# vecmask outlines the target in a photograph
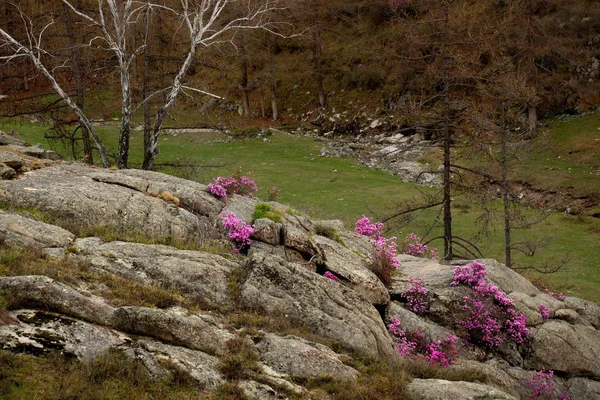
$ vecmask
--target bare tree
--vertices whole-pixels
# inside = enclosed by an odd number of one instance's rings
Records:
[[[130,32],[149,4],[131,0],[120,1],[112,0],[97,0],[97,16],[92,16],[79,10],[68,0],[62,0],[74,13],[93,26],[99,28],[101,34],[91,40],[94,41],[98,39],[106,43],[107,49],[117,57],[120,78],[121,96],[121,116],[117,162],[117,168],[127,168],[132,118],[133,118],[132,103],[131,70],[133,60],[145,49],[145,43],[138,47],[130,50]]]
[[[0,57],[0,59],[10,62],[20,57],[26,57],[31,61],[36,70],[43,74],[54,90],[67,105],[72,109],[79,119],[79,123],[91,134],[100,155],[104,167],[109,167],[110,164],[106,150],[102,142],[90,121],[80,107],[70,97],[56,79],[52,71],[48,68],[44,62],[44,57],[49,56],[48,52],[44,49],[43,44],[44,34],[55,22],[51,19],[40,28],[36,29],[33,20],[26,15],[15,5],[18,10],[23,23],[23,28],[26,36],[23,41],[19,41],[8,32],[0,27],[0,46],[8,55]]]
[[[281,35],[272,29],[273,25],[269,19],[273,17],[273,12],[282,9],[278,6],[279,0],[199,0],[195,1],[181,0],[179,9],[165,6],[159,6],[163,10],[169,11],[179,18],[188,40],[188,49],[179,68],[166,92],[165,99],[158,107],[154,120],[152,134],[149,145],[145,148],[142,169],[151,169],[158,154],[158,141],[164,120],[167,115],[167,111],[182,92],[193,92],[217,98],[221,97],[204,90],[186,85],[185,80],[193,61],[198,55],[198,50],[225,42],[231,42],[236,32],[242,29],[261,29],[266,30],[276,35]]]

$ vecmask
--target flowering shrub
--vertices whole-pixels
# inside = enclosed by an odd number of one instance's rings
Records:
[[[394,340],[397,350],[402,357],[414,359],[424,359],[430,363],[446,367],[453,364],[458,357],[457,337],[453,336],[449,336],[441,340],[437,340],[431,343],[427,343],[422,332],[405,330],[400,328],[400,322],[395,316],[387,327],[389,332]]]
[[[425,314],[428,310],[428,303],[427,298],[428,292],[426,288],[422,285],[423,281],[423,277],[409,277],[410,284],[410,288],[401,296],[407,301],[409,309],[414,312],[418,314]]]
[[[457,323],[466,330],[466,336],[471,342],[493,350],[498,348],[507,338],[519,344],[523,343],[529,332],[526,326],[526,317],[518,312],[513,307],[514,301],[506,296],[506,294],[493,284],[486,283],[485,278],[487,274],[486,265],[478,262],[474,261],[466,266],[460,266],[455,269],[454,276],[451,286],[457,286],[461,284],[469,287],[473,290],[469,296],[464,296],[462,308],[467,316]]]
[[[223,221],[223,225],[228,231],[228,237],[234,244],[234,251],[239,253],[247,249],[251,242],[250,237],[254,232],[254,225],[249,225],[237,218],[234,213],[230,212],[222,215]]]
[[[396,257],[397,249],[397,245],[394,240],[397,238],[393,237],[387,239],[382,235],[381,231],[383,228],[383,223],[377,222],[374,225],[369,218],[363,215],[355,224],[355,232],[358,234],[364,235],[369,237],[371,242],[376,248],[381,256],[387,259],[393,268],[400,268],[400,262]]]
[[[529,387],[531,394],[529,400],[572,400],[568,393],[568,389],[563,386],[558,387],[553,377],[555,373],[551,370],[541,370],[531,375],[533,376],[524,383]]]
[[[339,281],[340,279],[334,274],[329,271],[326,271],[324,274],[324,276],[334,281]]]
[[[279,188],[278,190],[277,186],[272,186],[270,190],[269,189],[268,199],[271,201],[276,201],[278,197],[279,193]]]
[[[211,194],[212,194],[216,197],[221,198],[229,196],[234,194],[238,194],[247,197],[253,197],[253,192],[257,190],[257,186],[253,180],[246,176],[241,176],[241,170],[234,174],[233,174],[228,177],[222,177],[220,176],[214,179],[213,182],[208,184],[208,188]]]
[[[544,320],[548,319],[550,316],[550,309],[545,305],[544,304],[540,304],[539,307],[539,311],[541,315]]]
[[[436,261],[438,254],[438,250],[435,248],[430,249],[427,245],[422,243],[420,237],[413,233],[410,233],[407,238],[403,243],[403,253],[406,254],[418,257],[429,258]]]
[[[566,296],[562,293],[556,293],[547,289],[544,289],[544,292],[550,296],[561,301],[565,301],[566,300]]]

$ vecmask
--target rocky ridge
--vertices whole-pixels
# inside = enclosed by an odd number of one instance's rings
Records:
[[[153,172],[133,170],[107,170],[53,161],[40,164],[3,147],[27,161],[17,171],[16,179],[0,181],[0,192],[5,211],[0,212],[0,237],[3,251],[21,249],[54,266],[46,271],[40,267],[32,273],[1,265],[0,292],[5,299],[5,309],[0,311],[0,349],[42,356],[56,350],[85,362],[111,349],[142,362],[149,374],[159,380],[174,368],[190,377],[206,394],[216,390],[229,380],[234,380],[249,398],[269,399],[298,398],[340,398],[305,383],[312,378],[354,382],[367,372],[357,364],[363,358],[389,363],[401,362],[385,325],[396,317],[405,329],[422,332],[431,341],[459,332],[454,316],[460,300],[471,289],[450,286],[455,265],[468,264],[469,260],[448,264],[404,255],[400,256],[403,266],[390,288],[386,288],[371,268],[378,254],[365,237],[343,228],[341,221],[317,221],[274,202],[266,203],[282,217],[278,223],[269,219],[253,220],[253,213],[260,200],[238,196],[217,200],[204,185]],[[538,370],[553,370],[558,382],[569,387],[572,399],[600,399],[600,305],[574,297],[558,300],[538,290],[529,281],[493,260],[480,260],[488,266],[488,280],[509,295],[518,311],[526,316],[530,335],[522,345],[506,346],[494,351],[460,342],[460,362],[447,368],[449,378],[461,371],[477,371],[486,377],[471,381],[437,379],[413,379],[407,386],[405,396],[417,399],[435,399],[452,394],[452,399],[528,399],[531,393],[525,382]],[[224,210],[257,227],[247,256],[237,256],[222,250],[224,235],[218,215]],[[424,316],[413,313],[404,298],[411,276],[422,276],[430,312]],[[225,361],[242,345],[256,365],[251,371],[232,378],[223,368]],[[119,278],[141,291],[116,301],[106,286]],[[141,288],[169,293],[163,301],[143,302]],[[550,308],[548,320],[539,316],[540,303]],[[58,274],[57,267],[72,271],[72,277]],[[323,276],[328,270],[340,279],[336,282]],[[98,279],[77,279],[78,274],[102,277]],[[143,238],[145,243],[135,243],[127,238]],[[336,232],[328,237],[316,233]]]

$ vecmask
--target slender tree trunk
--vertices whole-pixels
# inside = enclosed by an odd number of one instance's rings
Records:
[[[145,45],[143,53],[144,60],[143,65],[143,77],[142,98],[147,99],[150,95],[150,91],[149,46],[149,29],[151,22],[152,15],[151,14],[151,8],[148,8],[145,17],[145,22],[144,41]],[[151,123],[151,101],[146,101],[143,108],[144,116],[144,149],[150,148],[152,134]]]
[[[125,64],[125,59],[120,63],[121,75],[122,107],[122,112],[119,137],[119,143],[117,161],[117,168],[122,169],[127,168],[128,164],[128,158],[130,138],[132,114],[131,105],[131,97],[130,76],[128,68]]]
[[[505,249],[505,264],[508,268],[512,268],[512,259],[511,236],[512,229],[511,225],[510,204],[510,195],[508,179],[508,172],[507,135],[509,134],[507,130],[505,120],[506,114],[506,110],[503,110],[502,120],[501,144],[501,155],[502,183],[503,201],[504,223]]]
[[[151,139],[149,145],[144,152],[144,161],[142,167],[145,170],[149,170],[153,168],[155,161],[155,159],[159,152],[158,147],[158,141],[164,120],[167,114],[167,109],[173,104],[180,92],[183,85],[183,80],[187,73],[190,67],[196,51],[195,43],[192,43],[185,59],[177,74],[174,79],[173,84],[164,102],[158,108],[154,121]]]
[[[443,79],[444,85],[443,89],[444,107],[443,127],[444,133],[444,137],[443,144],[444,148],[443,161],[443,210],[444,240],[444,259],[448,260],[453,258],[453,243],[452,224],[451,201],[451,176],[450,172],[451,158],[451,138],[450,113],[449,62],[450,64],[450,58],[448,53],[449,31],[448,11],[447,7],[445,11],[444,28],[444,43],[442,48],[443,54]]]
[[[73,22],[67,5],[63,3],[63,8],[67,34],[72,44],[71,51],[71,57],[76,86],[76,105],[82,110],[84,109],[85,97],[84,70],[81,59],[81,51],[78,49],[77,40],[73,27]],[[92,144],[90,138],[90,133],[84,125],[81,125],[83,147],[85,162],[93,166],[93,157]]]
[[[248,59],[247,48],[244,36],[242,34],[241,41],[241,54],[242,58],[241,69],[241,76],[240,87],[242,91],[242,116],[249,116],[250,112],[249,96],[248,77]]]
[[[267,49],[269,57],[268,64],[269,86],[270,94],[271,98],[272,118],[273,121],[277,121],[279,118],[279,113],[278,108],[276,86],[277,86],[275,74],[274,56],[272,46],[272,40],[270,32],[266,32],[266,39]]]
[[[313,48],[313,65],[318,95],[319,104],[321,108],[325,108],[327,105],[327,97],[324,88],[322,45],[320,19],[318,0],[313,0],[313,28],[312,32]]]

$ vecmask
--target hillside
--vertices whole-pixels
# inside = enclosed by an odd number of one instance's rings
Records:
[[[1,212],[0,321],[1,392],[4,398],[141,398],[148,396],[167,398],[258,399],[302,398],[323,399],[433,399],[443,393],[457,399],[528,399],[539,384],[547,396],[569,395],[573,399],[590,399],[600,395],[599,332],[600,305],[573,297],[542,293],[527,280],[493,260],[463,261],[447,264],[406,255],[396,257],[403,264],[388,283],[379,263],[389,261],[367,236],[347,230],[339,220],[315,220],[279,203],[234,195],[217,199],[205,185],[155,172],[132,170],[108,170],[31,157],[19,153],[21,178],[0,183],[6,211]],[[238,254],[232,252],[223,217],[229,213],[254,226],[251,243]],[[487,302],[487,323],[480,327],[459,303],[466,299]],[[489,317],[502,322],[498,329],[489,324]]]

